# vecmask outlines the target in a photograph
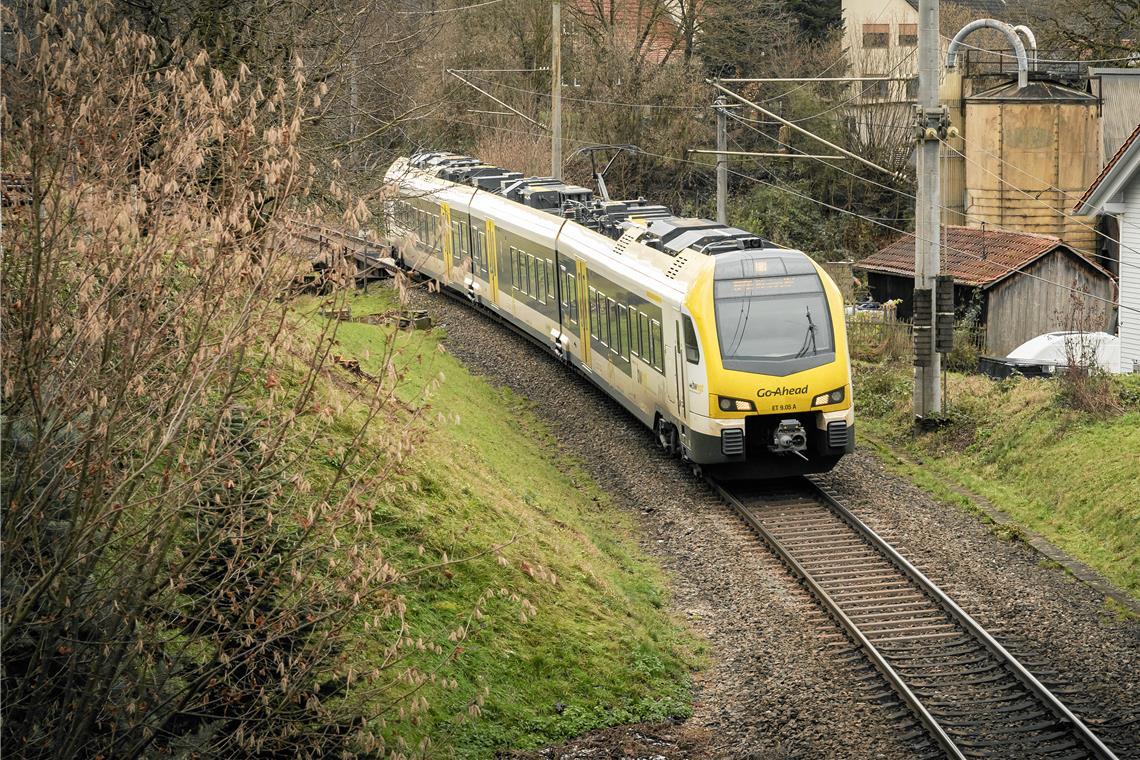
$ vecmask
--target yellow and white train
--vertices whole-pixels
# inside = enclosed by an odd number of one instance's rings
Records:
[[[721,477],[775,477],[826,471],[854,447],[854,415],[842,296],[830,277],[804,253],[776,246],[750,233],[707,220],[676,217],[666,208],[638,201],[612,201],[596,197],[591,190],[547,178],[531,178],[452,153],[425,153],[395,161],[385,177],[392,192],[388,213],[391,245],[399,262],[502,318],[583,374],[653,430],[663,448]]]

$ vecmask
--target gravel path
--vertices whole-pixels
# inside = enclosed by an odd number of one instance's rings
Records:
[[[470,368],[532,400],[537,413],[551,425],[560,446],[581,461],[618,504],[639,516],[642,545],[672,573],[673,608],[710,644],[711,664],[697,679],[695,711],[686,728],[709,756],[739,758],[907,758],[913,754],[891,712],[871,699],[878,686],[861,679],[862,668],[841,662],[847,643],[805,591],[712,492],[654,446],[649,431],[604,394],[521,337],[458,302],[415,289],[412,300],[447,331],[446,348]],[[1115,621],[1089,589],[1039,565],[1037,556],[1022,544],[998,540],[973,517],[940,505],[888,472],[868,454],[851,455],[826,479],[848,505],[954,596],[982,624],[1002,634],[1034,669],[1043,665],[1087,699],[1067,694],[1061,697],[1118,745],[1133,743],[1121,756],[1140,756],[1137,740],[1140,696],[1140,621]],[[660,757],[690,757],[681,751],[661,753]]]

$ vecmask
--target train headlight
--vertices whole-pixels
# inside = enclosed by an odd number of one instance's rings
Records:
[[[749,400],[726,397],[720,396],[718,403],[720,410],[726,412],[746,412],[755,411],[755,406],[753,402]]]
[[[812,406],[820,406],[841,403],[845,397],[845,386],[813,397]]]

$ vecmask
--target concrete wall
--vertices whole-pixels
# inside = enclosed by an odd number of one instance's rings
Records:
[[[1070,329],[1105,330],[1111,322],[1114,285],[1108,277],[1061,250],[1055,250],[1023,271],[1029,275],[1013,274],[987,291],[987,351],[994,355],[1003,356],[1032,337],[1048,332]]]

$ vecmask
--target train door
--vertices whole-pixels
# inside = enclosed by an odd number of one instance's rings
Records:
[[[681,313],[681,359],[680,363],[683,368],[682,387],[684,402],[684,409],[687,413],[707,414],[706,370],[693,322],[689,315]]]
[[[680,356],[680,320],[674,320],[674,343],[672,347],[667,347],[666,353],[668,357],[672,372],[671,382],[667,382],[668,394],[672,409],[679,419],[685,419],[684,408],[685,404],[684,387],[684,373],[685,363]]]
[[[587,268],[584,261],[576,261],[577,287],[579,330],[581,350],[581,360],[584,368],[590,369],[591,351],[591,335],[592,331],[587,276]]]
[[[486,219],[486,238],[484,254],[487,258],[489,274],[490,294],[491,303],[495,306],[499,306],[498,252],[496,229],[493,219]]]
[[[451,285],[452,276],[453,239],[450,207],[448,203],[440,202],[440,226],[439,233],[442,237],[441,242],[441,247],[444,263],[445,283]]]

